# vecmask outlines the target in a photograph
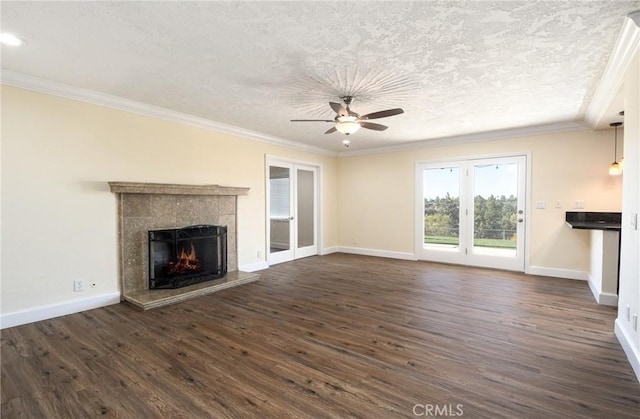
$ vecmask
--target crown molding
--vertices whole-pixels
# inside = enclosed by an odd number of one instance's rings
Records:
[[[273,145],[281,146],[306,152],[334,157],[338,154],[332,151],[257,132],[234,126],[148,104],[112,95],[28,75],[21,73],[3,69],[1,75],[2,84],[79,101],[87,103],[138,114],[167,121],[232,135]]]
[[[581,122],[570,121],[508,129],[468,134],[463,135],[422,140],[390,146],[361,150],[346,151],[338,153],[338,158],[406,151],[434,147],[481,142],[496,140],[509,139],[565,132],[590,130],[590,128]]]
[[[594,129],[603,118],[610,105],[612,104],[618,91],[623,83],[624,75],[631,61],[640,48],[640,10],[625,16],[624,23],[606,67],[592,99],[585,114],[585,123]]]

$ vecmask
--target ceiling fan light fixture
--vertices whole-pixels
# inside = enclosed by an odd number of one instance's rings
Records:
[[[340,132],[346,135],[348,135],[352,134],[356,132],[360,129],[361,125],[356,122],[339,122],[337,123],[336,124],[336,129]]]
[[[348,135],[352,134],[358,131],[362,127],[357,121],[357,117],[349,115],[347,116],[338,116],[336,124],[336,129],[343,134]]]
[[[323,133],[330,134],[338,132],[347,136],[355,133],[362,128],[369,130],[380,131],[385,131],[388,127],[378,123],[370,122],[370,120],[388,117],[404,113],[403,109],[399,108],[389,109],[381,111],[369,113],[362,116],[350,109],[350,105],[354,97],[348,96],[341,97],[344,104],[333,102],[329,102],[331,109],[335,112],[336,116],[332,119],[292,119],[291,122],[329,122],[335,125]],[[342,144],[349,148],[349,141],[345,140]]]

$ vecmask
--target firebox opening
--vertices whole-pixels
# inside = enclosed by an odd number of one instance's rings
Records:
[[[184,274],[192,272],[199,272],[202,267],[202,262],[198,259],[193,242],[190,242],[190,249],[189,253],[185,253],[185,247],[181,248],[180,254],[177,259],[177,262],[169,262],[168,267],[168,272],[170,275],[179,274]]]
[[[227,226],[198,225],[175,229],[154,230],[148,232],[149,242],[149,289],[177,288],[223,277],[227,272]]]

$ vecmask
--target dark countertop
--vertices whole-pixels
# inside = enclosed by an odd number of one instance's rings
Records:
[[[566,212],[566,222],[571,228],[578,229],[600,230],[619,231],[621,230],[621,212]]]

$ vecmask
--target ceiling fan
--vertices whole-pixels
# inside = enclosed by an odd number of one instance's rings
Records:
[[[329,134],[337,131],[348,136],[363,128],[379,131],[385,131],[388,127],[384,125],[376,123],[368,122],[368,120],[382,118],[396,115],[404,113],[403,109],[399,108],[390,109],[371,113],[362,116],[352,111],[349,107],[353,101],[354,97],[350,96],[341,97],[344,104],[333,102],[329,102],[330,107],[336,112],[336,116],[333,120],[323,119],[301,119],[291,120],[291,122],[328,122],[335,123],[335,126],[327,130],[324,134]],[[350,141],[346,138],[342,143],[349,148]]]

